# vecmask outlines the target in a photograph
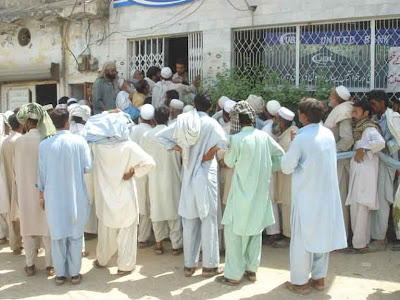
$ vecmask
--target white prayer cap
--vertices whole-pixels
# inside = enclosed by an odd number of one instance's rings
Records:
[[[171,78],[173,74],[171,69],[168,67],[164,67],[163,69],[162,67],[161,74],[162,78],[167,79]]]
[[[230,113],[233,108],[236,104],[236,102],[232,100],[227,100],[229,101],[226,101],[223,107],[223,109],[226,113]]]
[[[80,104],[73,106],[72,110],[70,112],[70,117],[80,117],[86,122],[89,118],[91,114],[91,110],[89,106],[85,105],[78,105]]]
[[[71,113],[71,112],[75,107],[79,105],[80,104],[74,103],[73,103],[68,106],[67,107],[68,112]]]
[[[123,78],[119,78],[118,81],[118,85],[119,89],[121,89],[125,81]]]
[[[184,102],[183,102],[180,100],[176,99],[172,99],[170,103],[170,107],[171,107],[178,110],[183,110],[184,106]]]
[[[341,86],[335,88],[336,92],[340,98],[344,100],[344,101],[348,101],[350,99],[350,95],[351,96],[349,91],[345,86],[341,85]]]
[[[155,108],[150,104],[146,104],[141,107],[140,114],[141,118],[145,120],[152,120],[154,118]]]
[[[53,109],[53,105],[51,104],[46,104],[48,105],[44,105],[43,108],[46,112],[47,111]]]
[[[54,108],[57,109],[67,109],[67,105],[65,104],[59,104]]]
[[[67,101],[67,105],[75,103],[76,103],[79,101],[75,98],[69,98]]]
[[[278,111],[279,116],[288,121],[293,121],[294,117],[295,117],[295,113],[292,112],[292,111],[285,107],[281,107]]]
[[[226,102],[231,99],[225,96],[223,96],[219,98],[218,103],[218,104],[221,108],[221,110],[224,106],[225,102]]]
[[[278,101],[274,100],[271,100],[267,102],[266,107],[267,111],[273,116],[275,116],[278,112],[281,107],[280,103]]]
[[[186,105],[183,109],[183,113],[189,112],[193,110],[195,108],[191,105]]]
[[[246,101],[252,107],[256,113],[256,114],[260,114],[263,112],[264,102],[262,98],[262,97],[254,95],[249,95]]]

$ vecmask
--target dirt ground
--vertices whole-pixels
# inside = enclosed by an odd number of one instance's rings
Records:
[[[259,280],[254,284],[244,279],[240,285],[235,287],[225,286],[215,282],[215,278],[203,278],[200,274],[200,268],[192,278],[186,278],[183,274],[183,256],[173,257],[169,249],[163,256],[156,256],[151,248],[138,250],[137,266],[135,271],[130,275],[121,278],[116,275],[115,256],[106,269],[94,269],[91,264],[95,258],[96,239],[86,243],[90,253],[89,257],[83,259],[82,269],[83,281],[79,286],[72,286],[70,282],[66,282],[63,286],[56,286],[53,278],[46,278],[43,254],[40,254],[36,264],[38,271],[36,275],[28,278],[24,273],[25,259],[23,255],[16,256],[12,254],[8,245],[0,245],[0,299],[145,299],[290,299],[367,299],[371,300],[386,299],[400,299],[400,252],[394,252],[388,249],[384,252],[355,255],[336,253],[331,254],[329,272],[327,279],[327,289],[324,293],[311,290],[310,296],[301,296],[293,294],[284,288],[283,283],[289,279],[289,249],[275,249],[269,246],[263,246],[261,266],[257,274]]]

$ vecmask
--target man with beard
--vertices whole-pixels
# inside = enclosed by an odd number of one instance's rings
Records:
[[[357,155],[351,160],[350,169],[350,175],[349,190],[346,205],[350,206],[351,226],[353,233],[352,243],[354,248],[349,250],[350,253],[361,253],[365,252],[370,241],[370,233],[371,211],[379,209],[377,188],[379,167],[379,158],[377,153],[385,147],[385,141],[381,134],[381,130],[377,122],[371,120],[371,109],[370,104],[366,101],[358,101],[354,103],[353,118],[353,134],[355,142],[354,147]]]
[[[117,91],[118,91],[118,85],[114,83],[117,76],[116,63],[111,61],[104,64],[103,68],[95,82],[93,86],[94,102],[95,114],[97,114],[107,110],[114,109],[116,108],[115,100]]]

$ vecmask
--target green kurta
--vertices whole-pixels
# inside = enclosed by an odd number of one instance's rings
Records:
[[[274,219],[271,202],[269,198],[269,190],[271,173],[280,169],[281,158],[285,153],[278,143],[273,140],[267,133],[257,130],[253,127],[243,127],[239,133],[232,136],[229,150],[226,152],[224,160],[227,166],[235,169],[225,212],[223,217],[222,224],[227,225],[232,225],[232,230],[236,235],[249,236],[260,234],[266,227],[274,223]]]

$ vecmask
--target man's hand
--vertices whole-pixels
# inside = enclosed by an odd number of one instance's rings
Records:
[[[357,163],[361,163],[363,161],[365,153],[365,150],[361,148],[357,150],[356,153],[355,158],[354,158]]]
[[[178,152],[182,154],[182,148],[179,147],[179,146],[175,146],[171,149]]]
[[[123,180],[127,181],[128,180],[132,178],[134,176],[135,172],[134,168],[131,168],[127,174],[126,172],[123,176]]]
[[[216,146],[215,146],[209,150],[203,157],[202,161],[203,163],[209,161],[213,159],[215,155],[219,148]]]
[[[295,129],[292,129],[290,133],[291,137],[291,141],[293,141],[296,136],[297,133],[296,133]]]

